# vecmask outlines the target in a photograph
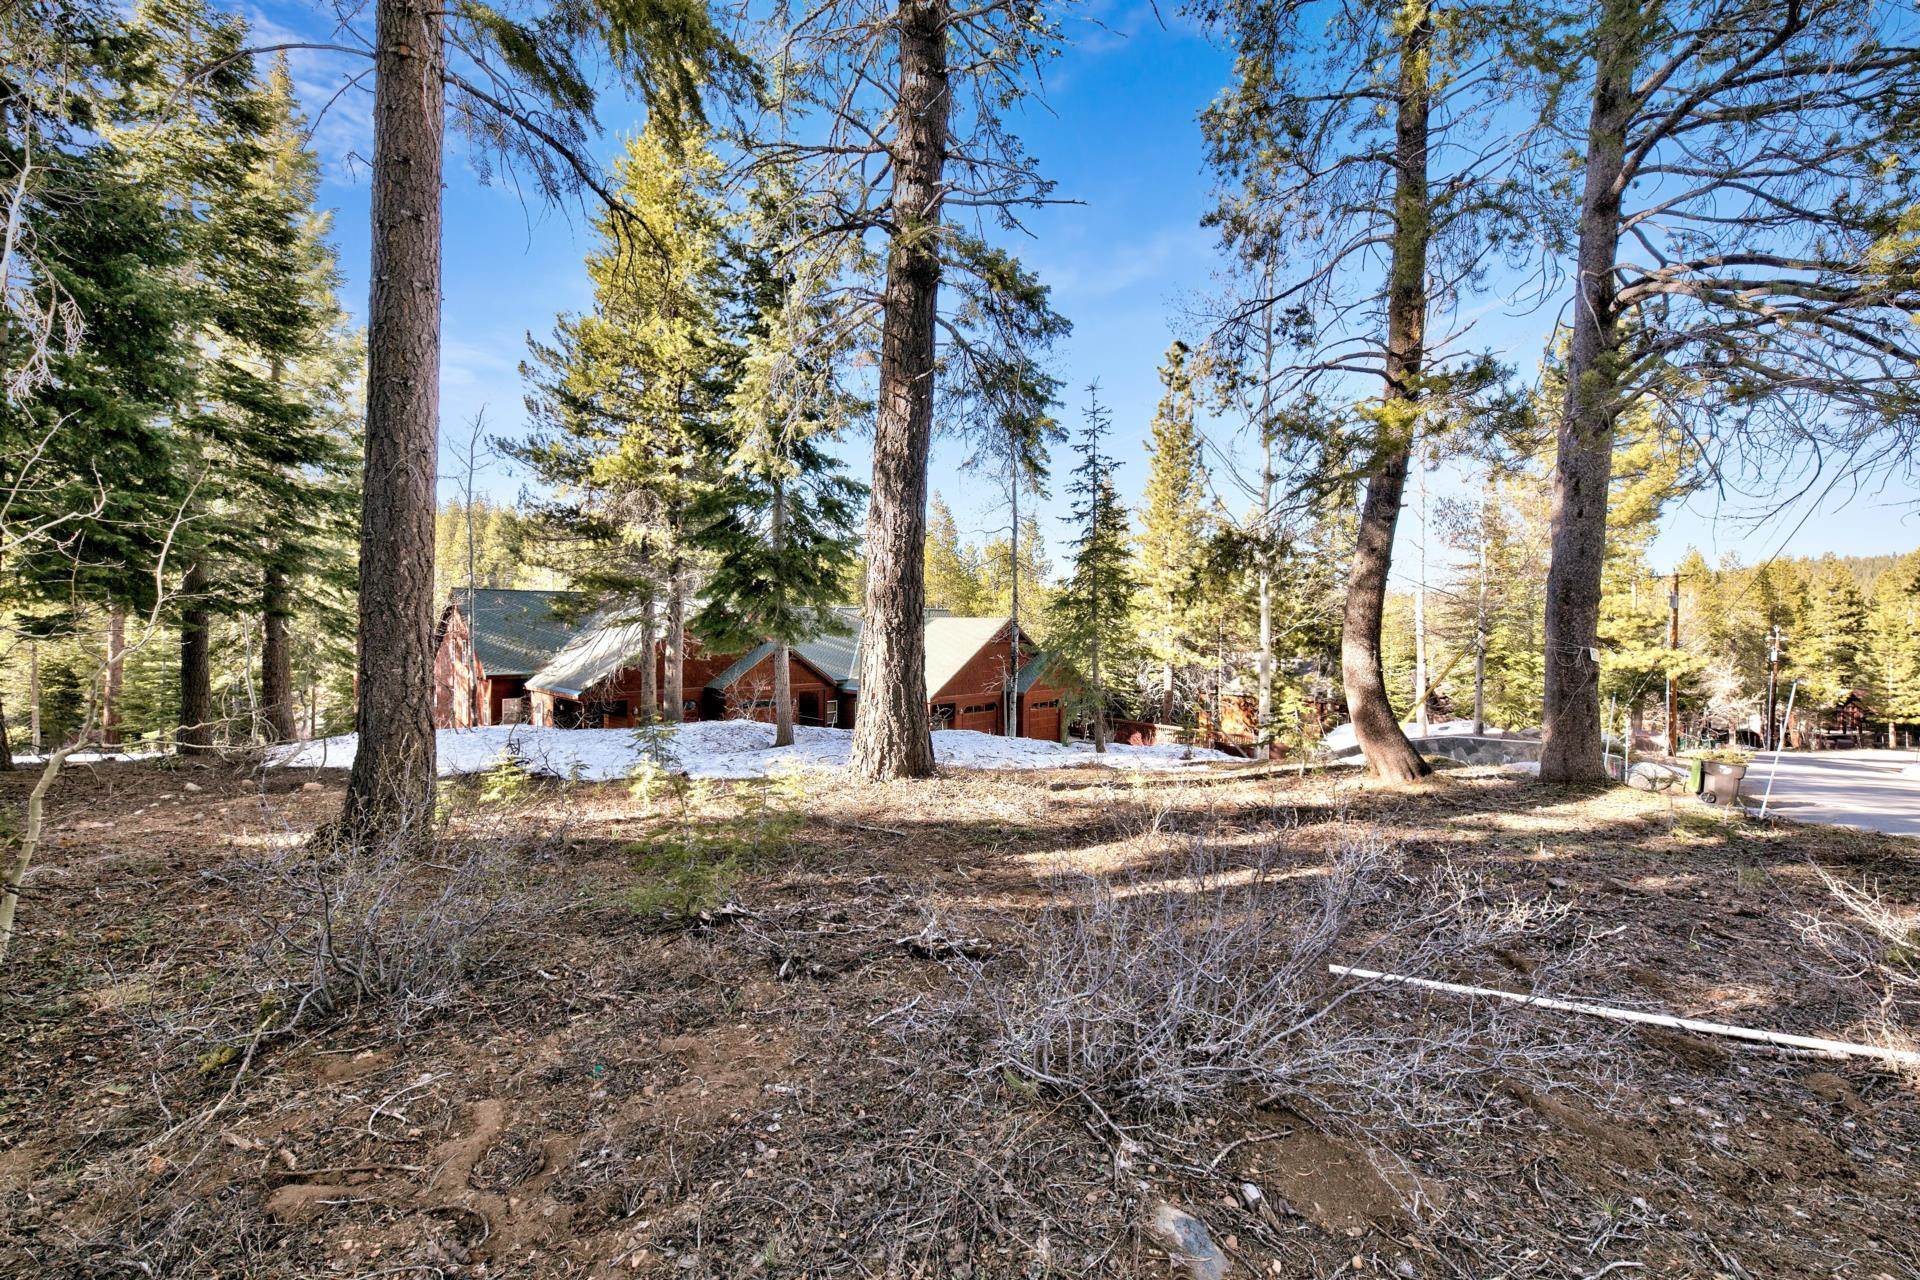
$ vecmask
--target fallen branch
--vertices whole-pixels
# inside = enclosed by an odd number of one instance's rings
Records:
[[[1671,1028],[1841,1056],[1868,1057],[1903,1065],[1920,1065],[1920,1052],[1742,1027],[1689,1018],[1626,1009],[1578,1001],[1572,1001],[1331,964],[1327,968],[1335,975],[1362,980],[1405,985],[1453,994],[1490,997],[1536,1007],[1584,1014],[1619,1021]]]

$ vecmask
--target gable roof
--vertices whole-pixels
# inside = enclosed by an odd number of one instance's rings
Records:
[[[790,646],[790,655],[836,686],[843,685],[848,677],[839,669],[838,651],[828,647],[827,642],[815,641]],[[708,690],[723,692],[775,652],[775,645],[764,641],[710,679],[705,686]],[[851,642],[850,637],[830,637],[829,641]]]
[[[589,688],[642,659],[647,650],[640,622],[590,624],[527,679],[528,687],[580,699]],[[985,647],[1002,634],[1011,622],[1007,616],[956,617],[939,610],[929,610],[926,622],[925,696],[936,696]],[[857,609],[843,608],[836,611],[849,630],[845,634],[819,636],[791,646],[794,656],[845,692],[857,692],[861,622]],[[773,645],[762,642],[706,682],[706,689],[723,693],[773,652]],[[1045,667],[1037,657],[1023,668],[1019,689],[1026,690]]]
[[[929,697],[937,696],[978,653],[1010,626],[1010,617],[933,617],[926,620],[925,694]]]
[[[575,637],[576,627],[555,617],[555,607],[577,601],[577,593],[567,591],[482,588],[469,592],[465,587],[453,591],[447,608],[458,608],[470,624],[475,654],[488,676],[528,676],[538,670]]]
[[[528,687],[576,698],[581,698],[586,690],[625,667],[645,658],[649,650],[645,625],[636,620],[622,623],[606,622],[596,626],[592,623],[527,680]]]
[[[1023,665],[1015,683],[1015,692],[1024,696],[1044,676],[1050,673],[1055,664],[1055,655],[1046,651],[1034,651],[1031,656]]]

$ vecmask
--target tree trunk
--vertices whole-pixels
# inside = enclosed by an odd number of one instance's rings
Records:
[[[643,603],[641,617],[643,637],[643,652],[640,718],[643,723],[653,722],[660,717],[659,673],[664,661],[658,656],[657,606],[650,582],[648,588],[649,594]]]
[[[1412,417],[1424,355],[1427,247],[1430,234],[1428,180],[1429,54],[1433,30],[1431,15],[1420,0],[1411,0],[1400,55],[1398,114],[1396,124],[1396,223],[1387,296],[1386,412],[1382,430],[1405,433],[1402,443],[1387,442],[1368,486],[1359,522],[1343,620],[1342,651],[1343,684],[1350,717],[1373,776],[1394,783],[1406,783],[1432,772],[1401,729],[1389,701],[1380,649],[1394,534],[1403,500],[1414,427]]]
[[[1558,431],[1551,520],[1551,558],[1545,602],[1544,733],[1539,777],[1546,782],[1584,782],[1605,780],[1596,652],[1615,417],[1618,405],[1619,341],[1614,299],[1626,133],[1632,114],[1631,98],[1640,18],[1637,0],[1605,0],[1599,32],[1577,255],[1577,275],[1566,371],[1567,390]]]
[[[663,717],[669,723],[680,723],[684,718],[684,680],[686,639],[684,573],[676,564],[669,581],[663,687],[661,692]]]
[[[1105,722],[1105,699],[1101,683],[1099,643],[1097,633],[1098,606],[1093,610],[1096,621],[1096,633],[1090,644],[1090,674],[1094,693],[1093,722],[1094,749],[1096,754],[1105,754],[1107,747],[1107,732]]]
[[[210,631],[211,622],[207,604],[208,581],[203,561],[195,559],[186,570],[182,585],[182,602],[180,620],[180,663],[179,718],[175,742],[181,752],[204,751],[212,746],[212,719]]]
[[[1011,670],[1005,720],[1008,736],[1017,738],[1020,734],[1019,704],[1020,700],[1019,682],[1021,661],[1019,575],[1020,568],[1019,549],[1020,521],[1019,503],[1020,465],[1016,445],[1010,494],[1012,518],[1010,540],[1010,666]]]
[[[284,570],[277,565],[269,565],[264,572],[262,596],[262,623],[261,680],[264,727],[269,740],[279,742],[292,741],[297,735],[288,622],[292,609],[291,590]]]
[[[773,658],[774,675],[773,696],[775,715],[775,732],[773,747],[791,746],[794,741],[794,721],[791,686],[790,645],[777,641]]]
[[[892,212],[895,222],[883,301],[883,326],[867,537],[868,568],[861,645],[859,707],[849,766],[854,775],[874,780],[931,776],[934,770],[925,685],[925,596],[924,563],[928,465],[936,360],[936,322],[941,269],[935,235],[942,219],[943,178],[951,103],[946,62],[948,0],[903,0],[897,17],[900,79]]]
[[[101,710],[101,740],[104,745],[117,745],[120,741],[120,707],[124,682],[126,614],[123,606],[116,604],[110,607],[107,643],[107,658]]]
[[[1487,626],[1486,540],[1483,532],[1478,543],[1478,565],[1476,583],[1474,693],[1473,714],[1473,733],[1477,736],[1485,733],[1485,690]]]
[[[0,705],[0,771],[12,771],[15,767],[14,763],[12,746],[4,708]]]
[[[443,9],[424,0],[377,0],[365,457],[359,561],[356,729],[359,736],[343,813],[343,827],[353,838],[402,838],[423,833],[433,814],[436,739],[432,719],[433,564],[440,350],[442,153],[444,126]]]
[[[29,641],[29,680],[28,695],[30,702],[30,738],[33,750],[36,755],[42,751],[41,696],[37,641]]]

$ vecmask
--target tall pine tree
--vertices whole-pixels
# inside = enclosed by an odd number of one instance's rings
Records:
[[[1151,425],[1148,477],[1139,509],[1138,569],[1139,593],[1137,608],[1144,647],[1158,673],[1157,716],[1169,721],[1176,711],[1176,677],[1206,641],[1193,627],[1190,615],[1205,536],[1205,475],[1195,417],[1195,398],[1187,344],[1176,340],[1168,351],[1159,373],[1164,389]]]
[[[1104,451],[1104,441],[1111,427],[1111,414],[1099,401],[1097,384],[1090,385],[1078,444],[1079,458],[1069,488],[1075,532],[1069,576],[1053,599],[1048,628],[1049,646],[1086,679],[1085,700],[1096,752],[1105,752],[1107,741],[1106,717],[1111,704],[1107,683],[1111,670],[1128,656],[1132,634],[1129,619],[1136,589],[1132,571],[1127,514],[1116,493],[1113,461]]]

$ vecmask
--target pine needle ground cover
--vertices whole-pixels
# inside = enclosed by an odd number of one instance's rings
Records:
[[[1852,1040],[1882,1041],[1912,1027],[1876,966],[1903,962],[1898,938],[1874,951],[1865,918],[1898,929],[1920,901],[1920,851],[1910,842],[1789,824],[1761,827],[1621,789],[1570,796],[1506,774],[1461,768],[1399,794],[1332,777],[1122,776],[1098,768],[865,785],[834,778],[574,784],[501,772],[444,784],[442,843],[411,867],[354,864],[312,837],[339,808],[339,772],[128,762],[80,768],[53,809],[54,837],[31,882],[0,1021],[0,1273],[56,1276],[985,1276],[1174,1274],[1156,1215],[1190,1214],[1232,1276],[1911,1275],[1920,1112],[1913,1081],[1877,1066],[1338,984],[1325,961],[1417,966],[1428,976]],[[309,883],[351,909],[360,956],[413,936],[445,963],[398,968],[389,983],[433,982],[411,1004],[334,983],[326,1010],[290,1016],[310,977]]]

